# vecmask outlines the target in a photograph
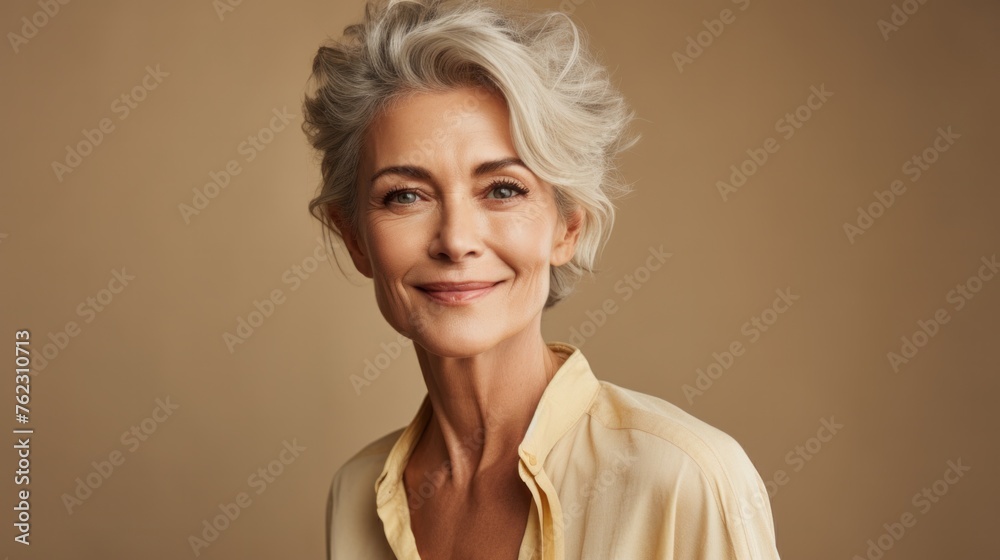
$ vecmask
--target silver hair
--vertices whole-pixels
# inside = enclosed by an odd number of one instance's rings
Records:
[[[546,309],[568,296],[585,273],[595,273],[595,264],[610,235],[616,214],[613,200],[630,192],[615,164],[617,155],[635,144],[641,135],[625,133],[635,115],[610,80],[608,71],[588,49],[586,34],[562,12],[531,12],[494,6],[485,0],[370,0],[361,22],[346,26],[342,40],[333,40],[320,47],[313,61],[310,91],[303,100],[303,130],[321,159],[322,181],[317,196],[309,202],[309,212],[324,224],[324,231],[344,239],[331,213],[332,208],[346,216],[346,225],[359,231],[357,176],[365,135],[374,119],[396,101],[411,93],[441,91],[466,86],[478,86],[503,96],[510,112],[511,137],[518,155],[537,177],[553,186],[561,216],[566,220],[574,209],[583,208],[585,216],[574,257],[565,264],[551,269]]]

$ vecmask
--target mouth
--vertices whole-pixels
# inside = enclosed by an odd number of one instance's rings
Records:
[[[419,291],[438,303],[449,305],[461,305],[470,303],[479,299],[492,291],[501,281],[496,282],[465,282],[457,283],[439,282],[420,285],[416,287]]]

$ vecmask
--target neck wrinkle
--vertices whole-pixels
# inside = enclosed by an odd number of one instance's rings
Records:
[[[459,488],[468,488],[479,476],[500,470],[517,474],[518,446],[523,439],[544,391],[567,357],[563,351],[552,350],[539,335],[536,339],[522,342],[514,340],[504,348],[497,348],[489,354],[465,358],[441,358],[430,354],[415,346],[427,386],[432,412],[426,428],[418,441],[415,456],[424,470],[444,474],[448,482]]]

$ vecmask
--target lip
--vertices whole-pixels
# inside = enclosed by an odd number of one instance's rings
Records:
[[[434,282],[416,286],[420,291],[436,302],[448,305],[460,305],[467,304],[479,299],[492,291],[495,286],[499,285],[503,281],[493,282],[472,281],[468,282]]]

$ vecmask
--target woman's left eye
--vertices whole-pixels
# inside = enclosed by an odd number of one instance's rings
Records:
[[[505,193],[505,196],[492,197],[503,199],[513,198],[516,196],[525,194],[529,191],[518,184],[511,181],[499,181],[492,184],[490,188],[490,193]]]

